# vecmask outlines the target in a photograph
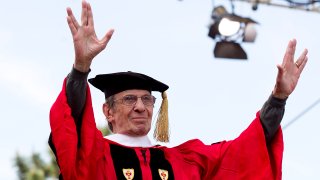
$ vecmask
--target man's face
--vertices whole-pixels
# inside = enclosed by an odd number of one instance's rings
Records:
[[[113,108],[110,108],[106,105],[103,107],[105,115],[107,116],[108,121],[112,123],[114,133],[118,133],[127,135],[132,136],[138,136],[147,135],[151,128],[151,124],[153,112],[153,105],[145,105],[140,97],[150,97],[150,92],[146,90],[127,90],[122,92],[121,92],[114,95],[115,104]],[[127,98],[130,97],[139,97],[135,103],[131,105],[125,104],[123,98]]]

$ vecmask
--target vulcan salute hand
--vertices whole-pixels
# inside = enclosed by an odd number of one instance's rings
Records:
[[[283,60],[283,61],[281,65],[277,65],[278,71],[276,82],[276,84],[273,91],[273,96],[278,98],[283,99],[287,98],[294,90],[298,82],[300,75],[302,72],[306,64],[308,59],[307,54],[308,53],[307,49],[304,49],[299,58],[294,63],[294,56],[296,47],[296,43],[297,43],[295,39],[289,41]]]
[[[75,59],[74,68],[80,71],[84,72],[88,72],[90,68],[91,63],[94,57],[98,54],[104,49],[111,38],[114,31],[113,29],[109,30],[104,37],[100,41],[97,37],[95,32],[94,25],[92,10],[90,4],[85,1],[82,1],[81,25],[79,25],[70,8],[67,8],[67,21],[72,34],[73,38],[75,53]]]

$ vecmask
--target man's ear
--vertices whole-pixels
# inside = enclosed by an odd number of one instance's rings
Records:
[[[109,122],[113,121],[113,109],[109,107],[109,105],[105,103],[104,102],[102,109],[103,107],[103,112],[105,116],[108,121]]]

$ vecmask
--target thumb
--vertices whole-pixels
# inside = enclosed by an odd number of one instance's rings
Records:
[[[112,29],[108,31],[105,35],[102,40],[102,43],[106,46],[111,38],[114,32],[114,29]]]
[[[277,77],[277,81],[279,81],[280,80],[282,76],[284,71],[282,66],[278,64],[277,66],[278,72]]]

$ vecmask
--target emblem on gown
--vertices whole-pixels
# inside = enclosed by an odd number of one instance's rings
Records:
[[[167,170],[159,169],[158,170],[161,180],[168,180],[168,177],[169,175]]]
[[[123,169],[123,173],[124,175],[127,180],[133,180],[134,176],[134,169],[132,168],[128,168],[130,169]]]

